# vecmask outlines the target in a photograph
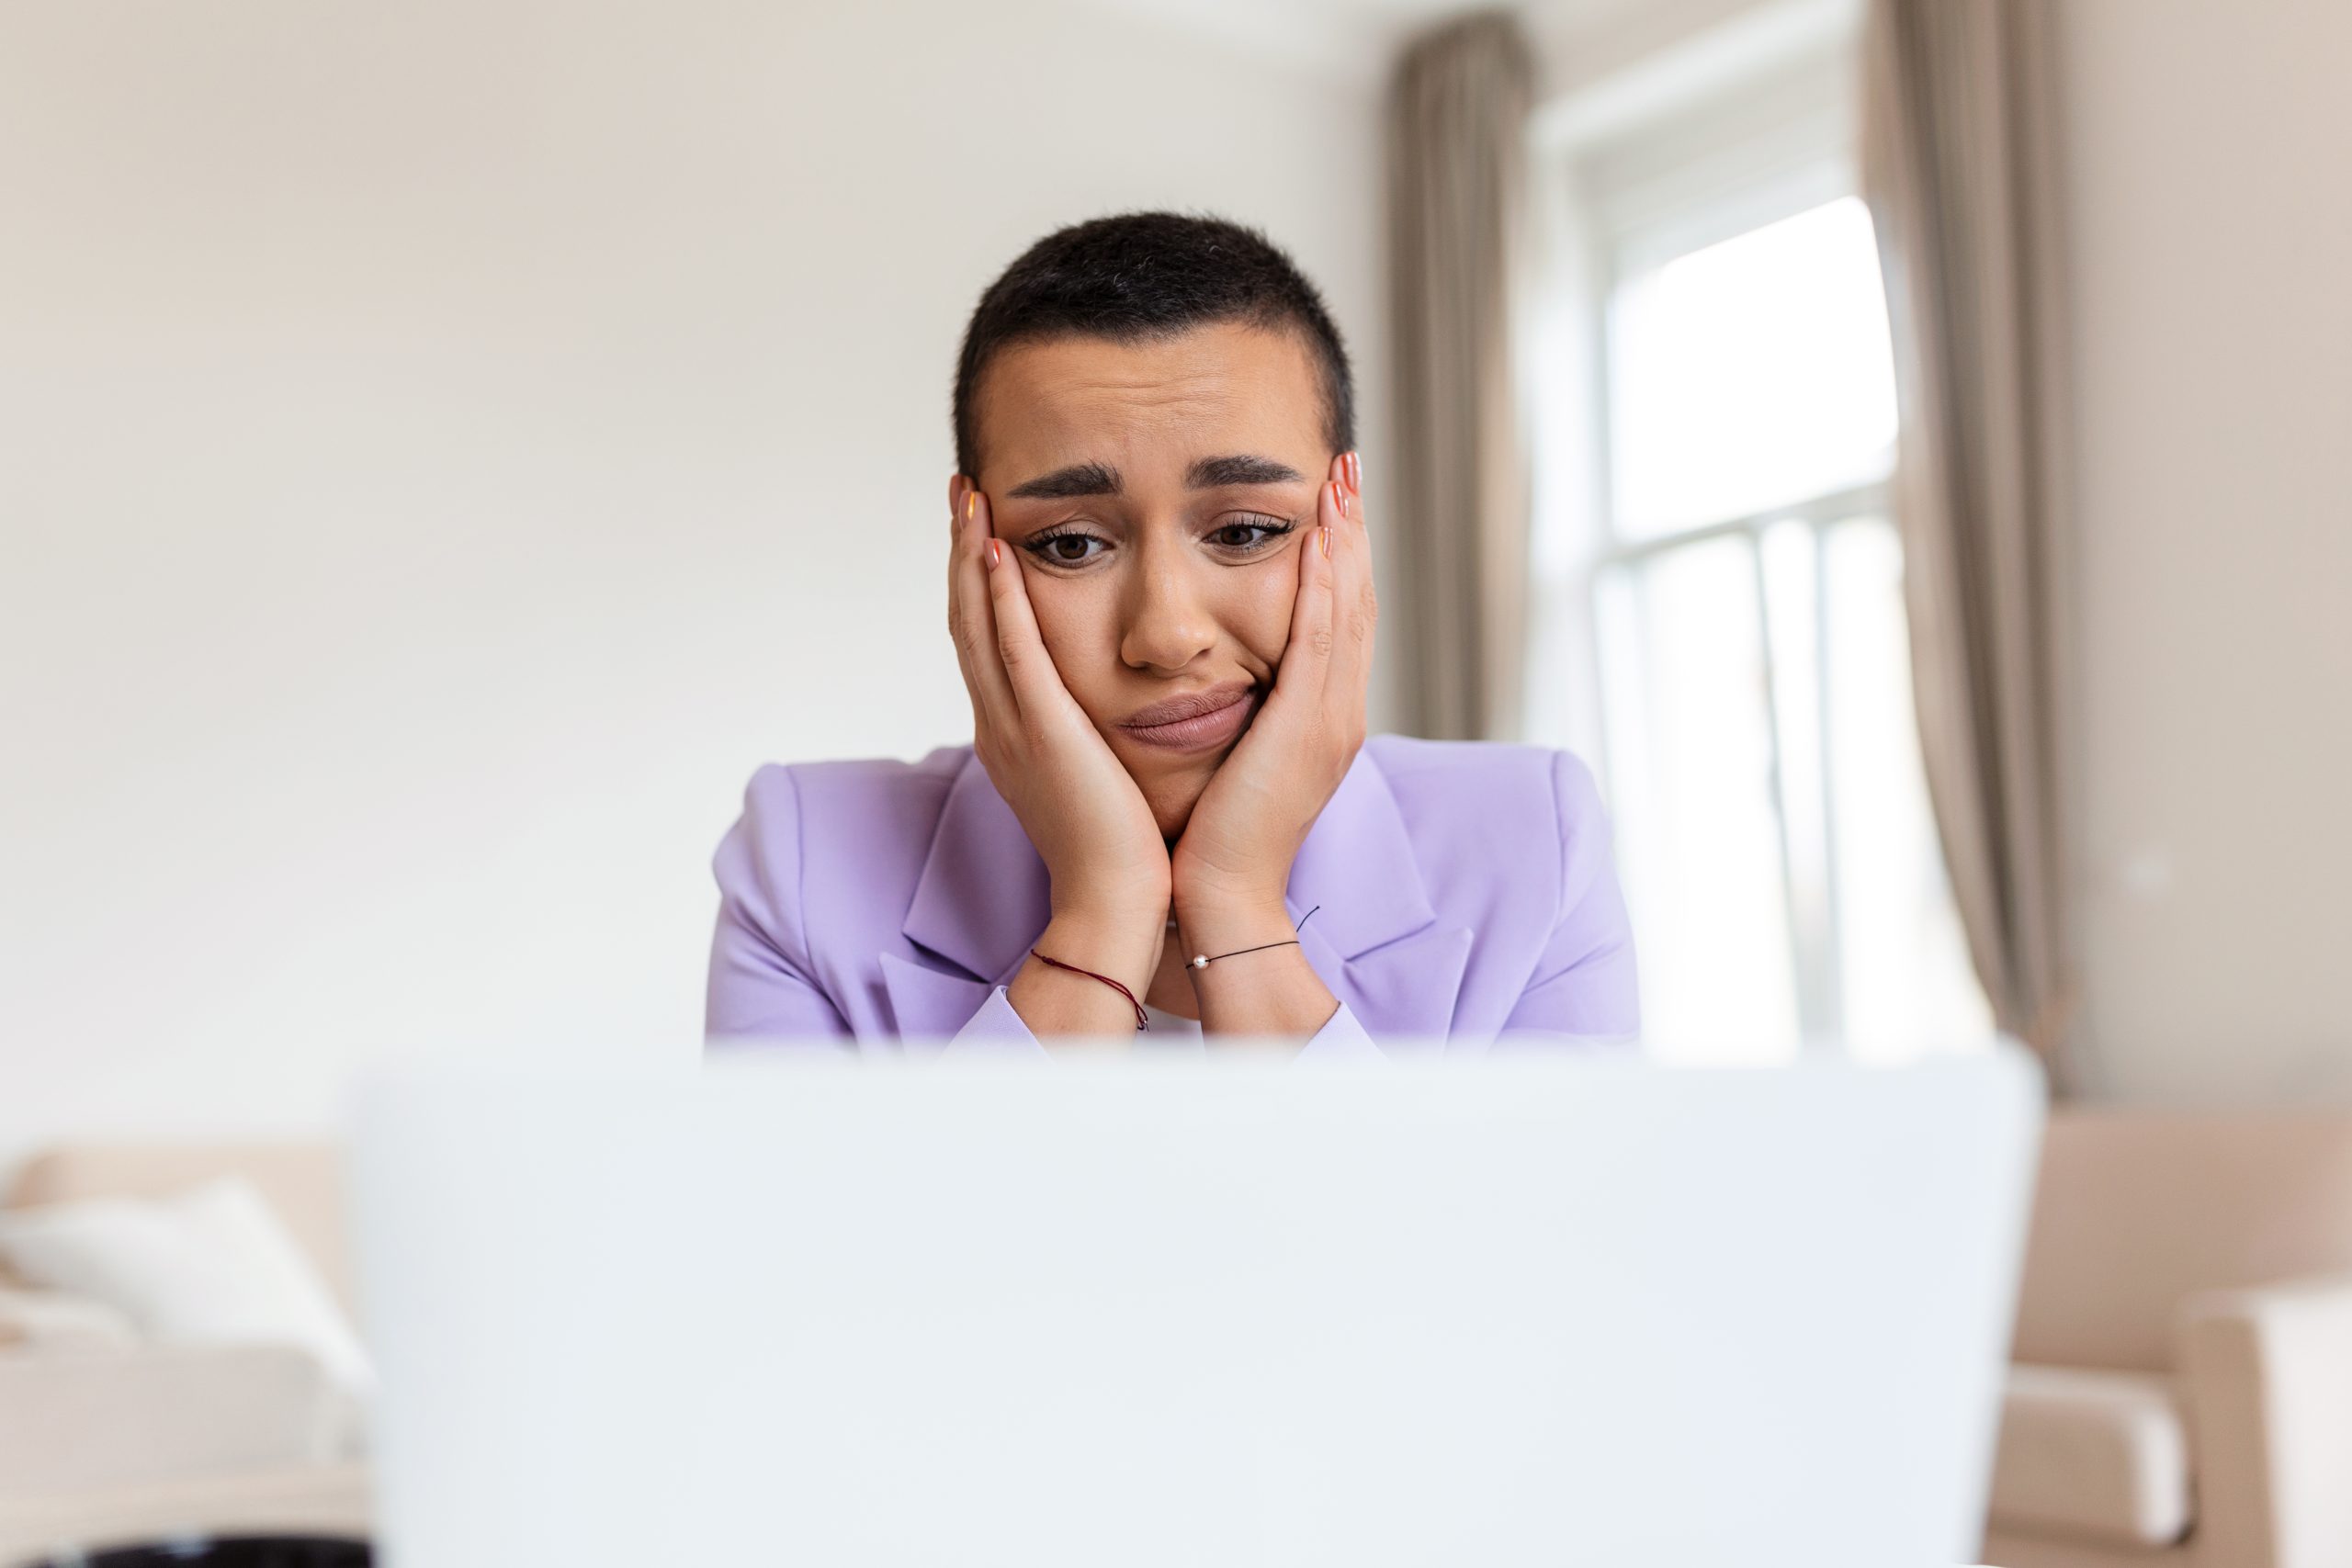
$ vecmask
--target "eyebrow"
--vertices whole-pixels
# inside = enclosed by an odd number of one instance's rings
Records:
[[[1053,499],[1120,494],[1123,486],[1118,471],[1098,462],[1086,462],[1069,466],[1024,482],[1007,492],[1010,498]]]
[[[1295,469],[1279,460],[1253,455],[1231,455],[1199,459],[1191,465],[1186,475],[1187,487],[1193,490],[1295,482],[1302,477]],[[1070,465],[1023,482],[1007,492],[1009,499],[1063,499],[1121,494],[1123,479],[1116,469],[1096,461]]]
[[[1187,488],[1200,489],[1284,483],[1298,481],[1302,476],[1294,468],[1277,460],[1252,455],[1235,455],[1200,459],[1192,465],[1187,473]]]

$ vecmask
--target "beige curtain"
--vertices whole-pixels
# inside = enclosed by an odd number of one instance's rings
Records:
[[[1387,109],[1396,432],[1395,492],[1382,513],[1394,538],[1394,573],[1384,596],[1396,610],[1400,728],[1433,739],[1509,738],[1518,733],[1526,615],[1528,494],[1511,359],[1511,305],[1524,229],[1525,130],[1533,96],[1530,54],[1515,20],[1500,13],[1464,17],[1420,39],[1402,57]]]
[[[2035,1046],[2062,1090],[2073,1077],[2066,1035],[2073,997],[2059,777],[2064,629],[2063,392],[2051,17],[2046,0],[1871,0],[1864,40],[1863,179],[1877,228],[1894,332],[1901,424],[1894,500],[1904,547],[1917,707],[1927,773],[1951,882],[1979,976],[2000,1026]]]

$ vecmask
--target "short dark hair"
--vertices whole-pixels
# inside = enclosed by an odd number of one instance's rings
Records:
[[[1142,211],[1101,218],[1057,230],[1033,244],[988,288],[973,311],[964,337],[953,390],[953,420],[958,472],[976,476],[978,463],[974,396],[982,373],[997,353],[1016,343],[1069,335],[1095,336],[1127,344],[1227,321],[1297,333],[1309,349],[1323,381],[1326,434],[1334,453],[1355,446],[1352,377],[1345,347],[1318,291],[1283,252],[1256,231],[1224,220],[1164,211]]]

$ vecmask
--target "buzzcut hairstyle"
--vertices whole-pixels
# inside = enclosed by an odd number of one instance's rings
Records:
[[[1347,352],[1319,292],[1283,252],[1255,230],[1217,218],[1144,210],[1101,218],[1057,230],[1034,243],[989,287],[975,308],[963,340],[953,390],[953,422],[958,472],[977,476],[978,464],[975,393],[989,364],[1003,349],[1021,343],[1080,334],[1131,344],[1209,325],[1239,322],[1268,330],[1295,332],[1308,348],[1323,385],[1326,437],[1335,454],[1355,447],[1352,376]]]

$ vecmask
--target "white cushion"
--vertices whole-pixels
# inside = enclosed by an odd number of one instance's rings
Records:
[[[2172,1378],[2157,1374],[2020,1365],[2010,1368],[1992,1490],[1991,1513],[1996,1529],[2063,1535],[2120,1545],[2158,1548],[2180,1540],[2191,1521],[2188,1439]]]
[[[39,1352],[118,1350],[130,1348],[138,1342],[138,1332],[126,1313],[110,1303],[61,1292],[17,1290],[0,1285],[0,1352]]]
[[[296,1346],[311,1353],[344,1389],[359,1397],[372,1386],[372,1369],[356,1333],[316,1271],[249,1183],[232,1176],[159,1199],[88,1199],[0,1213],[0,1256],[31,1283],[96,1299],[118,1307],[151,1339],[164,1344],[273,1344]]]

